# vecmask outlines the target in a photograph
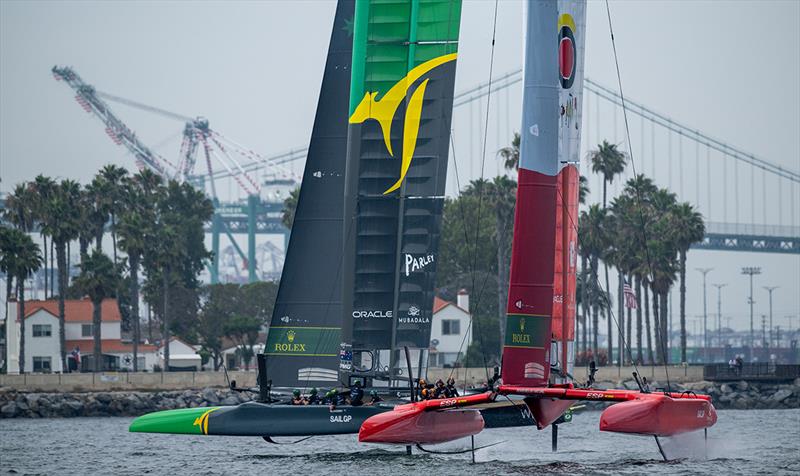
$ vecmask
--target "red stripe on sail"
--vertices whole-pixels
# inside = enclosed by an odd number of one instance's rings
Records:
[[[557,182],[556,208],[555,213],[556,217],[553,308],[552,317],[552,336],[554,340],[574,341],[576,308],[576,283],[578,192],[579,171],[574,165],[568,165],[559,172]],[[566,320],[562,322],[562,316],[566,316]]]
[[[521,168],[519,172],[507,310],[508,314],[531,316],[525,321],[536,321],[525,325],[519,318],[515,318],[521,327],[516,336],[508,335],[511,329],[507,328],[503,353],[502,379],[505,384],[516,385],[545,385],[549,377],[550,319],[553,308],[553,282],[555,238],[556,231],[554,211],[556,206],[557,178]],[[534,330],[544,335],[530,335],[525,332]]]

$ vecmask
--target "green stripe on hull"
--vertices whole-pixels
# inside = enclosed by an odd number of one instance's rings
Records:
[[[191,408],[161,411],[147,414],[137,418],[132,422],[129,428],[129,432],[158,433],[181,434],[208,434],[208,419],[210,414],[223,407],[199,407],[195,408]]]

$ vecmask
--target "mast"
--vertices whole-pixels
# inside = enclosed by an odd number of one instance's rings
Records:
[[[521,131],[520,161],[503,359],[503,382],[508,385],[542,386],[550,383],[550,365],[558,362],[561,380],[566,378],[574,350],[576,258],[577,240],[578,163],[580,143],[580,120],[585,2],[545,0],[528,2],[524,17],[526,21],[525,56],[523,84],[523,117]]]
[[[435,275],[445,185],[461,5],[460,0],[360,0],[356,2],[345,193],[343,292],[344,325],[342,336],[342,372],[350,372],[350,346],[356,350],[355,363],[365,351],[372,355],[371,372],[383,372],[375,366],[382,356],[389,356],[389,368],[393,369],[397,360],[391,351],[406,346],[421,351],[429,346]]]
[[[267,374],[275,387],[335,386],[338,381],[338,360],[342,321],[341,292],[342,261],[343,195],[347,140],[348,97],[352,51],[352,30],[348,29],[354,10],[354,0],[339,0],[335,14],[328,53],[307,159],[282,275],[265,347]]]

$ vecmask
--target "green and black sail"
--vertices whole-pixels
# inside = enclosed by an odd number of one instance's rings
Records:
[[[300,192],[283,270],[265,349],[267,357],[267,378],[277,387],[335,386],[337,382],[338,357],[343,313],[341,304],[343,216],[343,201],[349,107],[348,98],[352,53],[352,26],[355,4],[354,0],[340,0],[336,10],[322,85]]]
[[[396,349],[404,346],[427,349],[429,345],[435,274],[446,179],[461,6],[461,0],[358,0],[356,5],[350,102],[345,198],[343,294],[342,301],[344,316],[343,344],[358,350]]]

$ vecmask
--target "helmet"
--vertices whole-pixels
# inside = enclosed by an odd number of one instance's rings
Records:
[[[356,380],[354,384],[354,386],[359,387],[363,386],[362,385],[362,384],[360,380]]]
[[[338,393],[338,389],[334,389],[336,388],[332,389],[330,393],[333,395],[339,394]]]
[[[317,388],[312,388],[310,392],[311,395],[317,395],[318,391]]]
[[[442,379],[438,379],[436,382],[436,384],[437,386],[444,385],[444,383]]]
[[[299,389],[295,389],[293,392],[293,394],[295,397],[299,397],[301,395],[301,391]]]
[[[426,383],[425,379],[421,378],[419,380],[419,384],[421,385],[425,385]]]
[[[454,385],[455,383],[455,382],[454,378],[450,377],[449,379],[448,377],[447,384],[450,385]]]
[[[371,390],[370,392],[370,396],[372,397],[376,397],[378,396],[378,392],[375,390]]]

